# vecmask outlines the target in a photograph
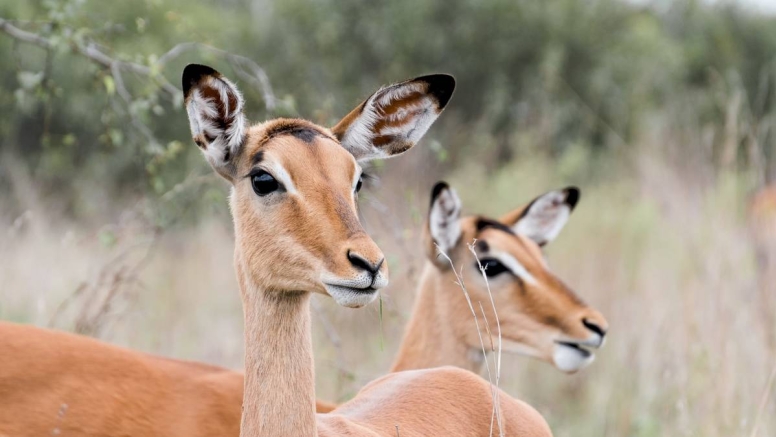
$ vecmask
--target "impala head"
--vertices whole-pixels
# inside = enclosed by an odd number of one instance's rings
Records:
[[[453,284],[456,279],[449,261],[437,252],[442,251],[450,257],[456,269],[462,269],[462,276],[476,311],[480,314],[480,301],[488,318],[491,332],[495,335],[495,321],[486,282],[470,249],[471,243],[485,271],[498,315],[502,332],[503,350],[530,355],[552,363],[561,371],[574,372],[591,363],[595,355],[588,349],[602,346],[608,326],[602,315],[588,306],[551,271],[542,253],[542,247],[558,235],[579,200],[580,191],[573,187],[547,193],[497,220],[476,216],[461,217],[461,203],[454,190],[441,181],[433,189],[426,238],[427,253],[432,262],[430,273],[437,280],[436,285],[455,295],[447,296],[457,319],[467,321],[452,326],[473,350],[481,350],[476,328],[463,292]]]
[[[199,65],[190,65],[185,68],[182,79],[185,102],[193,138],[215,171],[232,184],[230,203],[235,225],[236,247],[235,257],[241,280],[252,282],[241,288],[248,290],[260,285],[266,292],[287,293],[312,291],[331,295],[341,306],[358,307],[371,302],[388,281],[388,269],[382,252],[361,227],[357,214],[356,201],[361,185],[361,162],[401,154],[415,145],[446,105],[454,89],[453,77],[445,75],[427,76],[381,88],[331,129],[298,119],[276,119],[249,127],[243,113],[243,98],[233,83],[212,68]]]

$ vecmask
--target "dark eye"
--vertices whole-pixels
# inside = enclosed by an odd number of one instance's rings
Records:
[[[357,193],[361,190],[363,183],[363,174],[361,177],[360,175],[356,186],[355,191]]]
[[[262,170],[256,173],[251,176],[251,180],[252,186],[257,195],[261,196],[265,196],[277,190],[280,186],[276,179],[272,175],[267,172]]]
[[[485,275],[489,278],[494,277],[508,271],[508,270],[501,262],[496,259],[492,258],[485,258],[480,261],[481,265],[485,270]]]

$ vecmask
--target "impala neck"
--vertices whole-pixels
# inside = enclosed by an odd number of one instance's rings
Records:
[[[310,292],[278,294],[266,291],[251,283],[238,261],[237,270],[243,299],[245,340],[245,374],[243,408],[240,437],[279,437],[291,436],[310,437],[317,436],[315,410],[314,373],[309,307]]]
[[[449,304],[452,300],[446,293],[463,293],[457,286],[446,283],[433,273],[434,266],[427,263],[422,273],[416,300],[410,321],[407,325],[403,339],[391,371],[395,372],[407,370],[420,369],[451,365],[479,373],[485,360],[481,348],[471,348],[456,331],[454,324],[463,322],[458,319]],[[463,316],[472,318],[468,312]]]

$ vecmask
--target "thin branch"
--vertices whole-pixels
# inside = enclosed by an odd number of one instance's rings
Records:
[[[157,64],[162,67],[175,58],[188,51],[195,50],[201,50],[208,51],[224,58],[228,61],[237,75],[242,79],[248,82],[253,86],[260,90],[264,100],[267,111],[273,111],[277,105],[277,100],[265,70],[252,60],[246,57],[234,54],[218,48],[204,44],[195,42],[184,42],[175,46],[158,58]]]
[[[152,67],[111,57],[93,41],[84,42],[71,39],[69,45],[73,51],[80,54],[96,64],[109,70],[119,96],[123,100],[126,111],[133,125],[148,141],[152,149],[157,153],[162,151],[161,143],[146,124],[142,122],[132,107],[133,97],[125,85],[123,72],[128,72],[149,79],[168,95],[174,103],[180,101],[180,90],[159,73],[166,64],[186,51],[195,50],[202,50],[211,52],[226,59],[238,76],[260,91],[268,111],[274,111],[277,105],[277,100],[265,70],[249,58],[233,54],[221,49],[195,42],[189,42],[178,44],[160,56]],[[40,47],[51,53],[56,49],[57,45],[53,40],[44,36],[21,29],[8,19],[0,18],[0,30],[14,39],[14,41],[32,44]]]
[[[151,146],[156,152],[160,152],[163,150],[159,142],[151,131],[137,116],[132,108],[132,97],[126,88],[121,71],[118,63],[114,62],[110,67],[116,90],[120,97],[125,101],[127,108],[127,112],[133,124],[148,140]]]
[[[109,69],[113,69],[115,64],[117,68],[131,72],[152,79],[165,91],[175,98],[179,95],[180,91],[160,74],[156,74],[150,67],[140,64],[116,59],[109,56],[99,49],[94,42],[80,43],[71,40],[70,47],[74,50],[97,64]],[[54,49],[55,45],[52,40],[37,34],[23,30],[15,26],[8,19],[0,18],[0,30],[17,40],[36,45],[45,49]]]
[[[53,44],[47,39],[39,35],[19,29],[12,24],[9,20],[0,17],[0,30],[1,30],[14,38],[18,40],[34,44],[47,49],[53,48]]]

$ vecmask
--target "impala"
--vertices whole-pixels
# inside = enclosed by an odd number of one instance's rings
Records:
[[[490,435],[494,387],[471,372],[451,367],[392,373],[366,386],[356,397],[329,414],[316,416],[309,300],[313,292],[332,297],[341,306],[357,308],[372,302],[388,280],[388,269],[381,251],[361,227],[356,211],[356,199],[361,183],[360,162],[397,155],[412,148],[447,104],[455,83],[448,75],[427,76],[380,89],[330,130],[303,120],[273,120],[246,129],[242,113],[242,98],[234,86],[220,74],[205,66],[188,66],[183,75],[184,93],[192,134],[213,168],[233,185],[230,202],[235,228],[235,265],[244,308],[245,344],[245,376],[241,436],[395,435],[399,428],[402,435]],[[534,409],[500,392],[499,429],[510,435],[550,435],[549,427]]]
[[[392,370],[396,371],[450,365],[480,372],[484,359],[478,331],[466,297],[456,282],[460,275],[472,300],[493,327],[498,316],[502,336],[503,350],[533,356],[549,362],[562,371],[575,372],[592,362],[594,356],[590,349],[601,347],[609,325],[601,314],[583,303],[549,268],[540,248],[553,240],[563,228],[580,197],[579,189],[572,187],[547,193],[496,220],[481,216],[461,217],[461,203],[455,191],[442,181],[433,188],[430,211],[424,234],[426,252],[429,260],[422,273],[415,306]],[[495,329],[490,329],[493,339],[486,345],[497,344]],[[480,265],[484,268],[488,285],[482,275]]]
[[[312,293],[326,294],[345,307],[361,307],[372,301],[387,282],[387,270],[382,253],[362,229],[354,207],[361,177],[360,161],[397,155],[413,147],[446,105],[455,85],[451,77],[443,75],[426,76],[380,89],[330,130],[303,120],[277,119],[250,127],[245,122],[242,97],[232,83],[210,67],[191,65],[184,70],[183,89],[193,137],[216,172],[232,184],[230,203],[235,225],[235,267],[244,307],[245,345],[245,373],[241,436],[384,435],[490,435],[494,388],[473,373],[450,367],[392,373],[369,384],[353,399],[327,415],[315,415],[314,376],[311,346],[309,300]],[[52,352],[50,344],[42,346],[54,358],[65,358],[53,378],[50,363],[19,362],[0,370],[0,401],[11,408],[0,409],[0,432],[8,435],[75,434],[119,435],[126,423],[143,426],[132,430],[133,435],[223,435],[218,431],[207,432],[214,399],[199,399],[194,389],[188,397],[166,391],[166,381],[157,384],[153,376],[169,377],[167,370],[183,364],[193,371],[198,365],[127,353],[114,362],[102,356],[102,347],[70,354],[65,343]],[[545,421],[533,408],[500,392],[498,428],[507,435],[538,436],[551,435]],[[108,426],[112,433],[69,428],[72,418],[82,418],[100,408],[103,401],[130,389],[140,381],[149,381],[147,396],[125,400],[124,411],[114,410],[115,404],[106,401],[105,421],[97,426]],[[219,371],[201,365],[198,380],[187,383],[217,391]],[[86,382],[70,376],[82,373],[80,354],[84,353],[95,380]],[[24,355],[26,339],[7,340],[10,351]],[[13,421],[32,410],[39,420],[18,427]],[[29,389],[9,403],[4,396],[19,386]],[[35,397],[35,389],[48,395]]]

